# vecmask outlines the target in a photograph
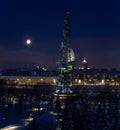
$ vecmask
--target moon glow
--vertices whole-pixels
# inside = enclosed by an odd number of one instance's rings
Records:
[[[26,42],[27,45],[30,45],[31,44],[31,40],[29,39],[27,39]]]

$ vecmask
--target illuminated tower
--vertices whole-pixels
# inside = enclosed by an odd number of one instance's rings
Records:
[[[85,58],[84,59],[82,62],[82,67],[83,69],[87,69],[88,68],[88,64]]]
[[[64,36],[64,40],[65,41],[61,42],[61,47],[59,57],[59,59],[57,63],[59,68],[59,79],[58,77],[59,83],[59,93],[69,93],[71,92],[70,89],[72,85],[72,74],[71,72],[73,69],[75,61],[75,56],[73,50],[71,46],[70,30],[69,12],[68,10],[66,13],[66,16],[64,20],[64,33],[63,31]]]

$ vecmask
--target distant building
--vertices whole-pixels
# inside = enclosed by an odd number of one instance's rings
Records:
[[[82,62],[82,69],[88,69],[88,64],[85,58],[84,59]]]

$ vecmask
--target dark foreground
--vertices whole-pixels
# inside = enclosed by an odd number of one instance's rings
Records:
[[[6,87],[1,87],[0,92],[0,129],[7,130],[9,130],[10,126],[16,126],[17,123],[19,127],[11,127],[15,130],[19,129],[38,130],[71,130],[120,130],[120,94],[119,90],[109,89],[110,88],[102,89],[80,88],[78,89],[77,87],[77,96],[72,97],[68,97],[65,99],[61,99],[53,96],[54,89],[50,86],[40,86],[36,88],[16,88]],[[26,119],[30,119],[30,121],[25,124],[26,123],[21,123],[21,122]]]

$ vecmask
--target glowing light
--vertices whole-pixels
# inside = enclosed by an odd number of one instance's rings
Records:
[[[30,45],[31,44],[31,40],[29,39],[27,39],[26,42],[27,45]]]
[[[5,103],[5,107],[8,107],[7,103],[6,105]]]
[[[56,90],[56,93],[59,93],[59,90]]]
[[[47,68],[43,67],[42,70],[47,71]]]
[[[85,59],[81,62],[83,63],[87,63],[86,59],[84,58]]]
[[[53,83],[56,84],[56,80],[54,78]]]
[[[75,83],[76,82],[79,80],[75,79]]]
[[[105,84],[105,80],[104,79],[100,82],[103,84]]]
[[[81,80],[79,78],[78,83],[81,83]]]
[[[15,129],[19,128],[19,126],[15,126],[9,125],[11,126],[8,126],[0,130],[17,130]]]
[[[67,57],[67,61],[70,62],[75,61],[75,55],[71,47],[70,49],[69,47]]]
[[[32,108],[32,111],[38,111],[40,109],[36,108]]]

